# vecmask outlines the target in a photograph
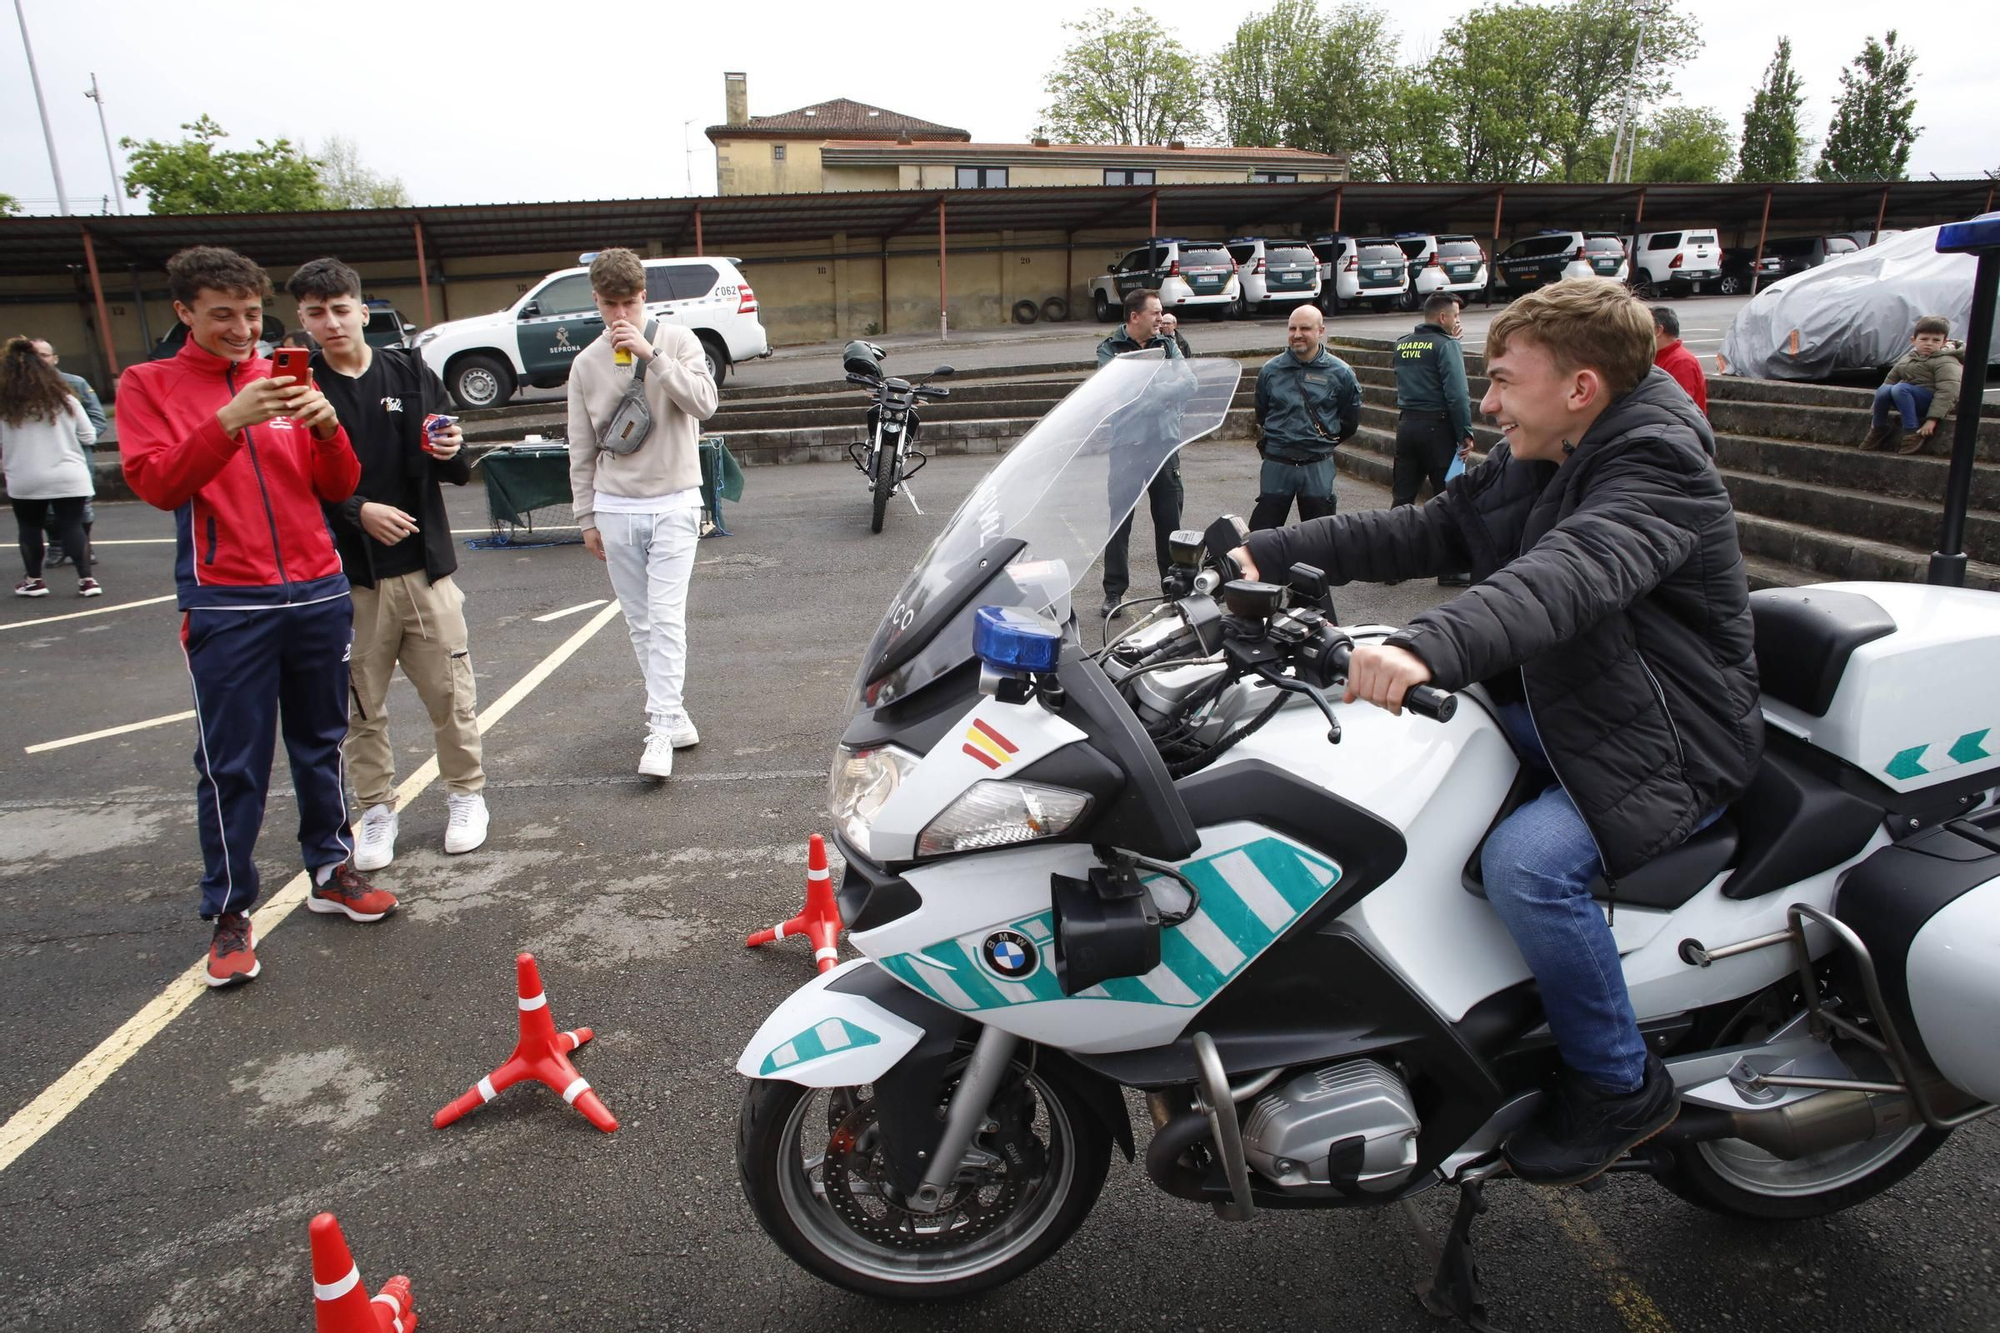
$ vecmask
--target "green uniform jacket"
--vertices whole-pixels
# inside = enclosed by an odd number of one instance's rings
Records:
[[[1934,396],[1926,414],[1927,419],[1941,422],[1953,412],[1961,391],[1963,344],[1950,342],[1937,352],[1927,357],[1917,355],[1914,351],[1907,353],[1892,365],[1885,378],[1887,385],[1901,382],[1933,390]]]
[[[1181,359],[1181,350],[1172,340],[1164,340],[1156,336],[1142,345],[1133,340],[1122,325],[1115,333],[1100,343],[1096,353],[1097,365],[1101,367],[1119,355],[1164,346],[1167,359]]]
[[[1471,433],[1471,413],[1468,384],[1461,343],[1439,326],[1425,322],[1397,341],[1394,358],[1398,409],[1449,413],[1454,442],[1463,440]]]
[[[1268,360],[1258,374],[1254,414],[1263,434],[1260,451],[1267,458],[1298,462],[1317,461],[1331,456],[1336,446],[1358,430],[1361,401],[1357,378],[1347,364],[1322,348],[1313,360],[1302,363],[1289,349]]]

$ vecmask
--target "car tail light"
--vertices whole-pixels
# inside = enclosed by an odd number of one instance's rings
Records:
[[[1257,260],[1253,269],[1253,274],[1264,274],[1266,271],[1266,263],[1265,258],[1260,256]]]
[[[739,305],[737,313],[742,314],[752,314],[757,313],[759,308],[753,289],[747,285],[741,285],[739,289]]]
[[[1668,265],[1669,269],[1680,269],[1683,265],[1684,255],[1678,251],[1673,257]]]
[[[1428,257],[1426,266],[1431,267],[1437,267],[1441,266],[1441,262],[1439,254],[1434,250]]]
[[[1584,245],[1579,247],[1575,254],[1574,259],[1579,262],[1587,262],[1587,249]]]
[[[1356,272],[1358,269],[1358,255],[1351,255],[1346,258],[1345,271],[1350,272]]]
[[[1177,258],[1170,262],[1170,265],[1166,276],[1171,278],[1180,276],[1180,264]]]

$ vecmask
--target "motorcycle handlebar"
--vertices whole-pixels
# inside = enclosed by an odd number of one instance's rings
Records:
[[[1458,704],[1458,698],[1452,693],[1428,684],[1418,684],[1405,691],[1402,707],[1418,715],[1440,723],[1449,722],[1455,714]],[[1344,645],[1333,654],[1333,665],[1336,672],[1342,678],[1346,677],[1352,648]]]

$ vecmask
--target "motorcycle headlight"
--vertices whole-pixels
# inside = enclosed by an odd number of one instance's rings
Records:
[[[1010,845],[1059,835],[1073,826],[1089,807],[1090,798],[1083,793],[1032,783],[986,780],[974,784],[926,826],[917,841],[917,855],[930,856]]]
[[[905,777],[920,764],[920,757],[893,745],[867,749],[838,751],[829,778],[829,807],[833,818],[850,845],[863,852],[869,851],[869,831],[875,818]]]

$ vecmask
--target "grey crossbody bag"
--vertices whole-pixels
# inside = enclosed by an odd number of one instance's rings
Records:
[[[653,418],[645,396],[645,377],[651,363],[650,359],[634,357],[637,362],[632,379],[619,400],[609,420],[600,433],[598,444],[603,451],[622,456],[632,454],[646,442],[653,428]],[[648,319],[643,335],[649,344],[653,343],[658,320]]]

